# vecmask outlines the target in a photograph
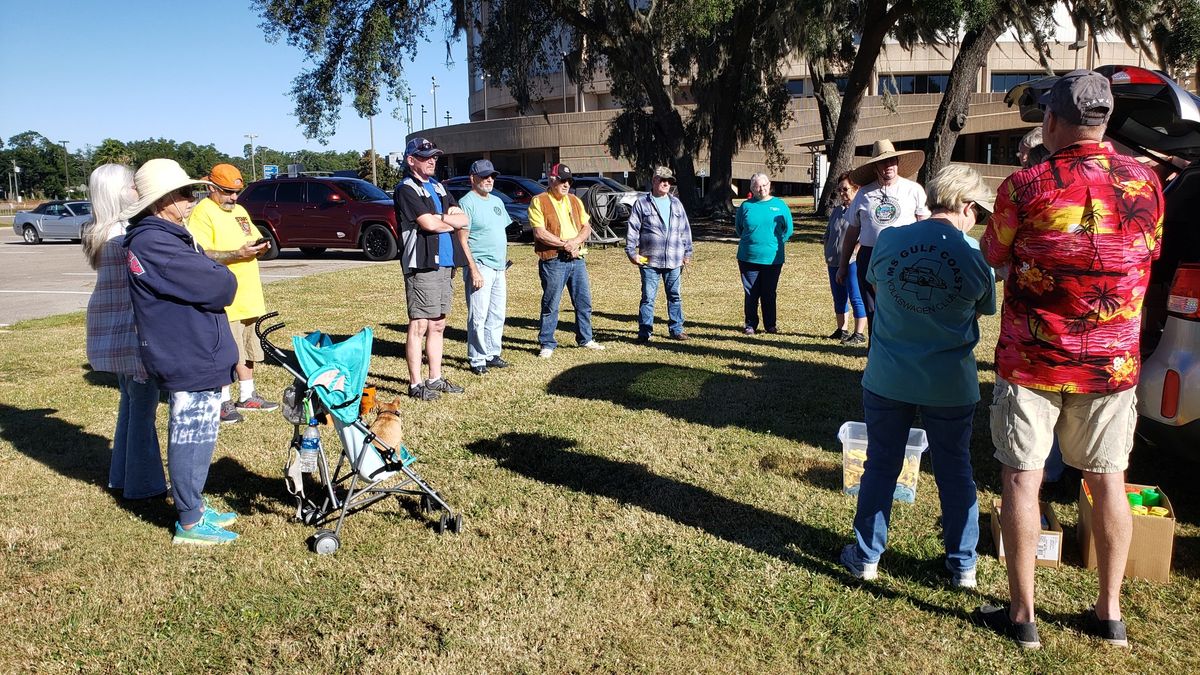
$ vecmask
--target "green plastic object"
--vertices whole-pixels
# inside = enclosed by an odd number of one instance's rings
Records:
[[[1142,490],[1140,494],[1143,505],[1148,507],[1161,506],[1161,495],[1155,488],[1148,488],[1143,490]]]
[[[1142,493],[1138,492],[1128,492],[1127,496],[1130,506],[1139,506],[1143,505],[1143,498]]]

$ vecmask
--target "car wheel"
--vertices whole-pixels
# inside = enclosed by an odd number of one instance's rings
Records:
[[[299,247],[300,252],[306,256],[313,257],[318,256],[324,253],[328,249],[325,247]]]
[[[386,261],[395,257],[397,250],[397,244],[395,238],[387,227],[379,224],[372,224],[367,227],[362,236],[362,249],[365,257],[372,261]]]
[[[258,226],[261,237],[267,239],[270,245],[268,249],[257,259],[261,261],[268,261],[276,259],[279,256],[280,250],[278,242],[275,236],[266,227]]]
[[[42,240],[35,227],[31,225],[25,225],[22,231],[22,235],[23,239],[26,244],[40,244]]]

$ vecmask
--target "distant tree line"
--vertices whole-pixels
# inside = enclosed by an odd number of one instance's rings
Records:
[[[191,177],[202,177],[217,163],[229,163],[238,167],[249,181],[251,174],[250,144],[244,146],[242,156],[234,157],[217,150],[213,144],[199,145],[190,141],[179,142],[162,138],[123,142],[106,138],[98,146],[66,147],[35,131],[27,131],[0,141],[0,193],[3,199],[16,199],[11,193],[14,174],[23,199],[78,198],[85,196],[87,179],[94,167],[107,163],[121,163],[136,168],[152,158],[175,159]],[[263,164],[276,164],[284,172],[288,164],[302,164],[306,171],[327,171],[356,170],[368,181],[371,177],[369,151],[315,152],[310,150],[282,151],[265,146],[256,146],[254,156],[255,176],[261,178]],[[380,157],[377,173],[381,186],[390,189],[394,172],[385,171],[386,162]]]

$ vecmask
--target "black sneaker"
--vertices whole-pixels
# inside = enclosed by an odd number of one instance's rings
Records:
[[[842,344],[851,345],[856,345],[865,344],[867,341],[865,337],[862,333],[854,333],[849,335],[842,340]]]
[[[1024,623],[1016,623],[1011,620],[1008,608],[988,605],[983,605],[970,614],[972,622],[1013,640],[1019,646],[1027,650],[1033,650],[1040,649],[1041,645],[1037,629],[1036,623],[1032,622]]]
[[[424,384],[418,384],[409,386],[408,396],[424,401],[432,401],[437,399],[441,396],[438,392],[428,387]]]
[[[480,366],[471,366],[470,371],[475,375],[480,376],[485,375],[488,371],[488,365],[482,365]]]
[[[834,340],[840,341],[850,336],[850,333],[844,329],[839,328],[828,336],[827,337]]]
[[[231,424],[243,422],[243,416],[236,410],[235,405],[232,400],[221,402],[220,415],[220,422],[223,424]]]
[[[444,376],[435,380],[427,380],[425,384],[425,388],[437,392],[455,394],[463,393],[464,389],[460,386],[455,385],[449,382]]]
[[[510,364],[499,356],[495,356],[490,358],[485,362],[485,366],[489,368],[507,368]]]
[[[1125,623],[1121,620],[1100,620],[1093,607],[1085,610],[1083,617],[1084,629],[1087,633],[1099,638],[1110,645],[1123,648],[1129,648]]]

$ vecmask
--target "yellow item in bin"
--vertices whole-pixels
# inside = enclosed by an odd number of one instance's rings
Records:
[[[1133,515],[1139,515],[1144,516],[1148,515],[1148,509],[1143,505],[1132,505],[1131,508]]]
[[[1148,509],[1148,516],[1161,517],[1165,518],[1169,513],[1168,509],[1159,506],[1155,506]]]

